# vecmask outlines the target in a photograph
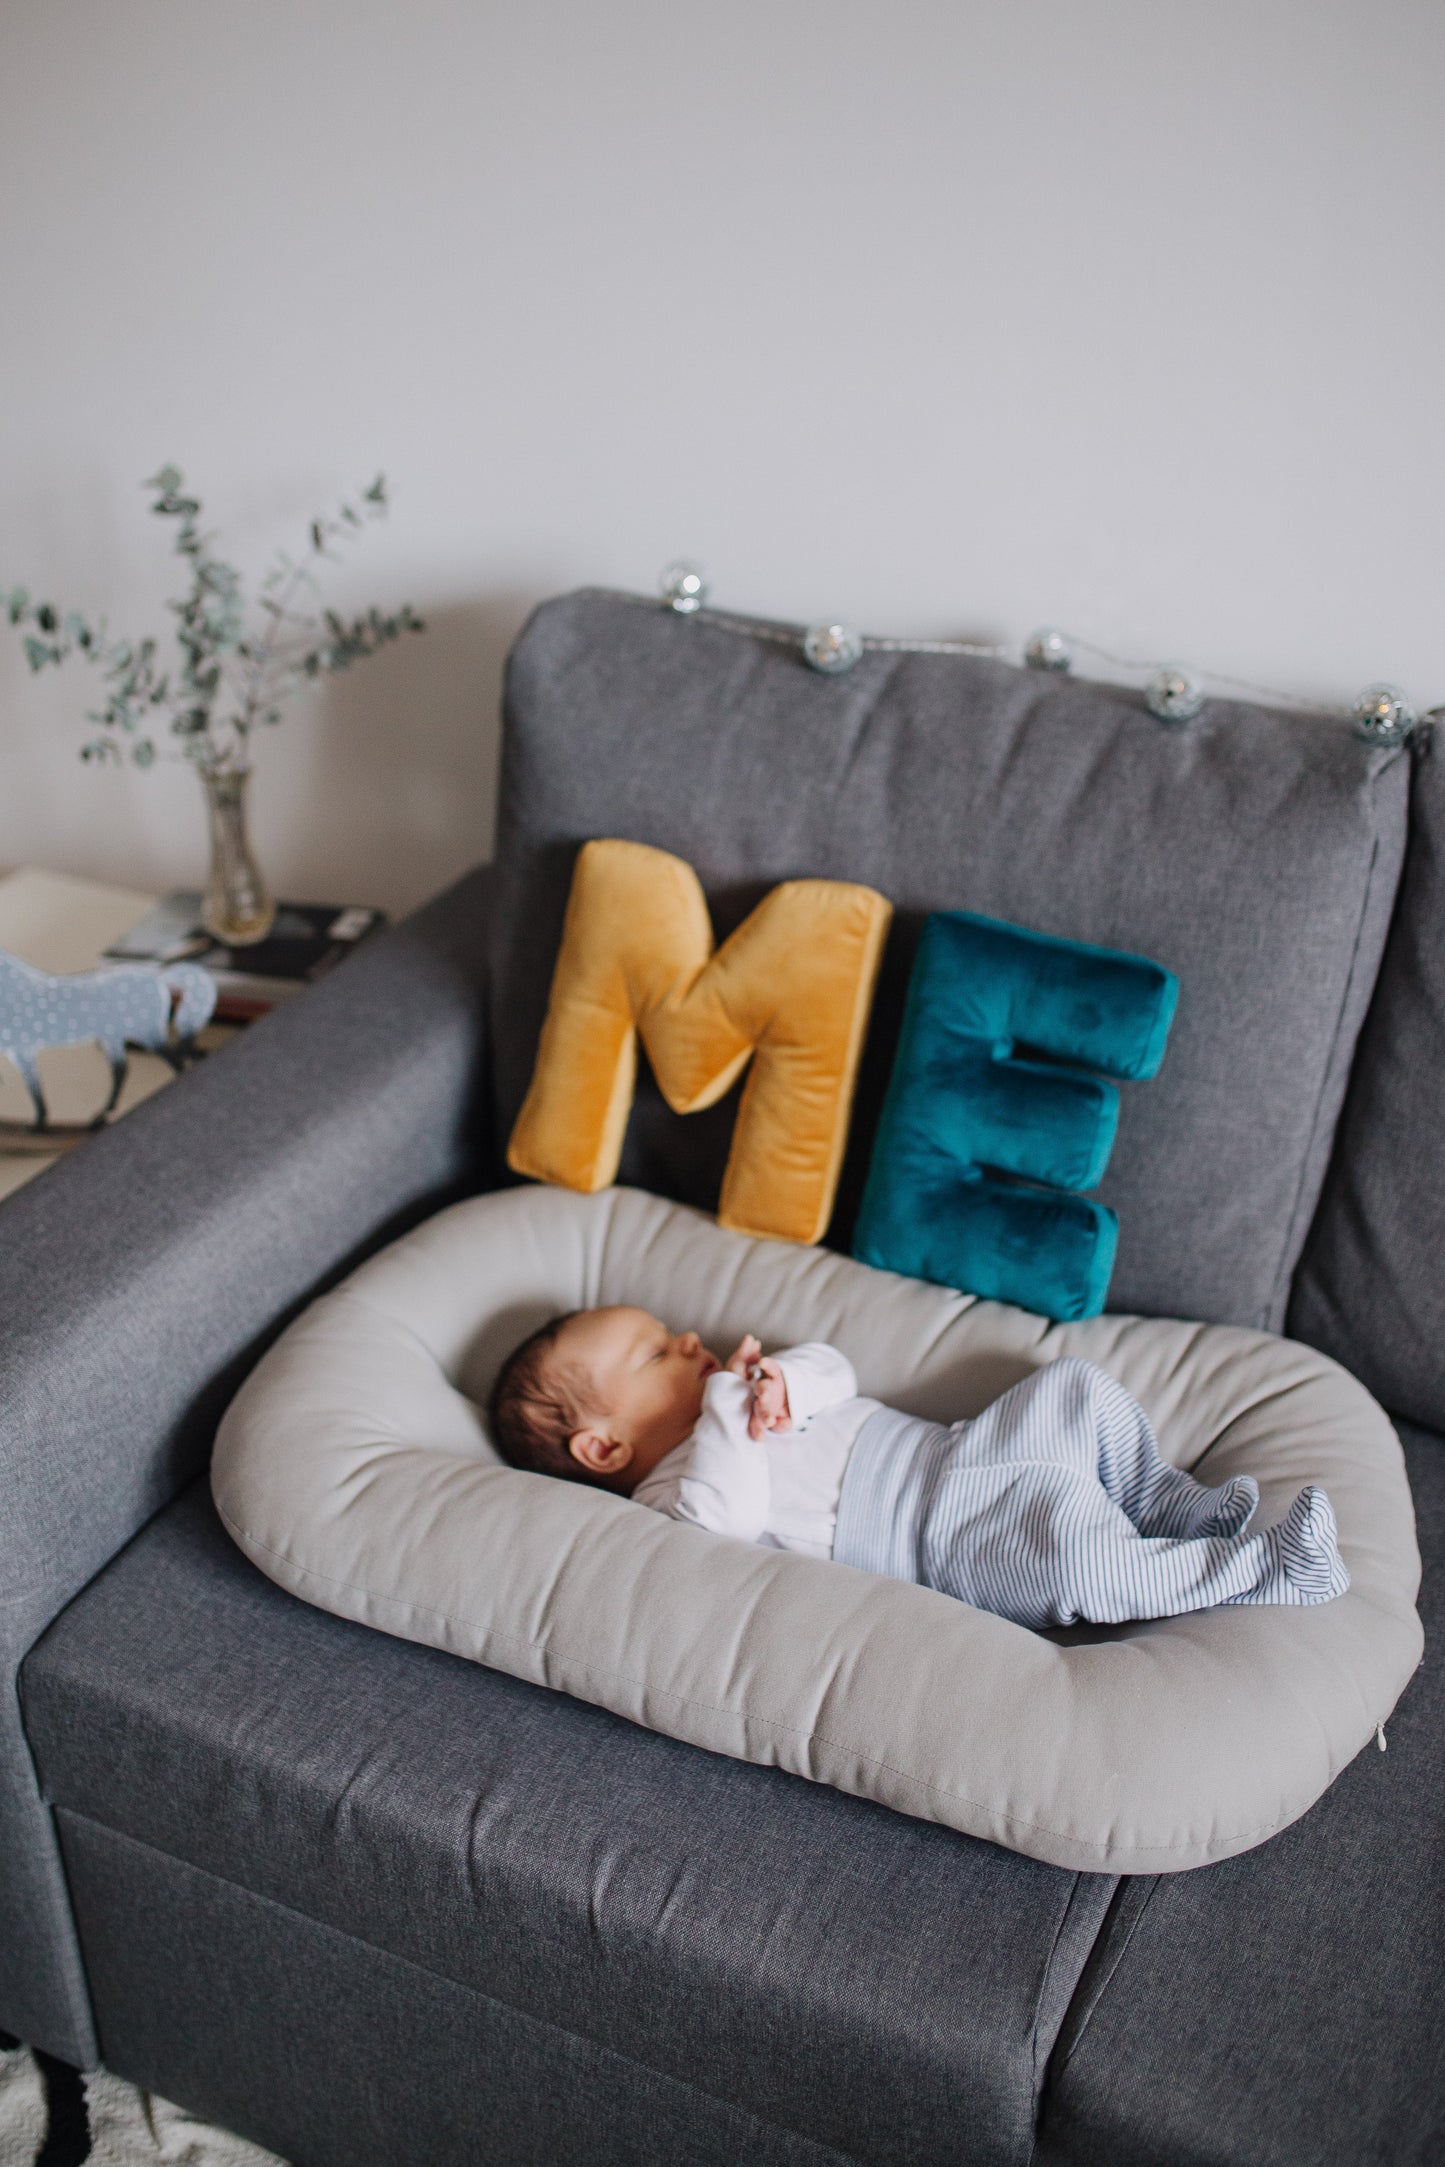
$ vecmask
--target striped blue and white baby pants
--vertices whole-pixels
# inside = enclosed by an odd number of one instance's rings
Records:
[[[1067,1357],[1036,1371],[971,1420],[945,1427],[883,1409],[865,1424],[850,1455],[840,1499],[833,1555],[837,1561],[916,1582],[1034,1628],[1164,1617],[1227,1603],[1304,1605],[1327,1601],[1349,1587],[1329,1499],[1317,1485],[1300,1491],[1283,1522],[1260,1535],[1243,1533],[1259,1499],[1257,1485],[1246,1475],[1213,1490],[1162,1460],[1146,1414],[1118,1382],[1089,1362]]]

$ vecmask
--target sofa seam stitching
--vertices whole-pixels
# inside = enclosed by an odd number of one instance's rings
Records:
[[[1091,1996],[1088,2008],[1059,2065],[1060,2077],[1071,2064],[1084,2039],[1098,2009],[1124,1962],[1129,1948],[1158,1892],[1160,1876],[1149,1877],[1149,1885],[1113,1950],[1106,1949],[1096,1989]]]
[[[1031,2067],[1035,2126],[1041,2104],[1043,2082],[1050,2056],[1044,2056],[1041,2067],[1040,2050],[1039,2019],[1069,1912],[1080,1896],[1079,1885],[1082,1875],[1076,1870],[1067,1902],[1062,1907],[1042,1970],[1038,1992],[1035,1997],[1032,2021],[1032,2046]],[[1076,1975],[1074,1987],[1079,1983]]]

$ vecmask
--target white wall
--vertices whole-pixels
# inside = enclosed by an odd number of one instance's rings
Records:
[[[487,849],[500,655],[533,599],[581,581],[649,588],[667,557],[695,552],[725,604],[804,619],[836,613],[871,630],[1016,636],[1054,620],[1132,655],[1166,655],[1342,701],[1372,677],[1397,677],[1422,705],[1445,698],[1442,420],[1445,13],[1436,0],[944,0],[732,0],[720,7],[666,0],[38,0],[6,10],[0,40],[0,585],[22,580],[128,628],[160,628],[171,568],[137,482],[166,459],[181,465],[242,562],[255,569],[317,509],[384,466],[396,508],[335,583],[338,603],[413,600],[434,629],[320,693],[260,747],[257,840],[283,892],[408,906]],[[31,679],[12,635],[0,632],[0,864],[27,861],[159,886],[200,877],[202,824],[188,773],[96,775],[75,759],[87,686],[78,670]]]

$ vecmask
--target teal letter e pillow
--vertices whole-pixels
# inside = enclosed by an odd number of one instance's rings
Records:
[[[1171,972],[1146,958],[1043,935],[957,911],[932,915],[925,922],[910,985],[898,1051],[873,1153],[853,1248],[859,1260],[1064,1319],[1096,1315],[1103,1309],[1117,1244],[1117,1218],[1108,1208],[1081,1195],[1103,1177],[1118,1125],[1119,1091],[1107,1078],[1146,1080],[1160,1067],[1179,986]]]

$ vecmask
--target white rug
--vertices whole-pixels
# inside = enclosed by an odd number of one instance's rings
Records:
[[[89,2149],[65,2146],[65,2163],[87,2161],[94,2167],[286,2167],[274,2155],[230,2133],[202,2123],[182,2109],[101,2069],[80,2076],[89,2126]],[[0,2167],[36,2167],[46,2146],[48,2120],[46,2077],[27,2047],[0,2052]]]
[[[12,2052],[0,2052],[0,2162],[5,2167],[29,2167],[38,2157],[46,2134],[48,2117],[44,2084],[38,2067],[27,2049],[19,2048]]]

